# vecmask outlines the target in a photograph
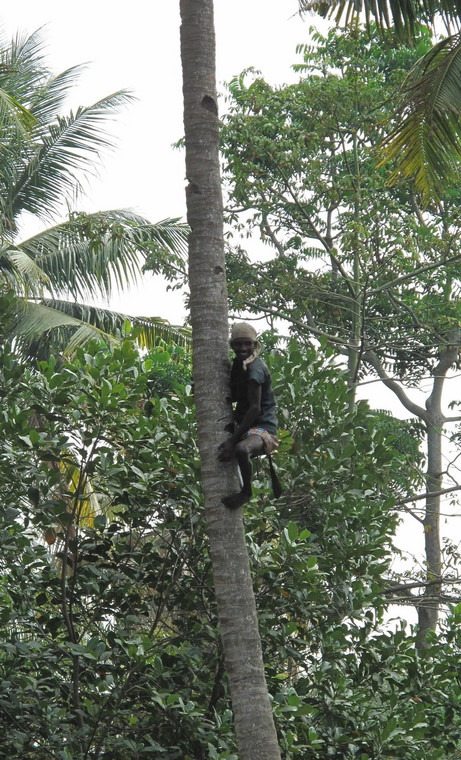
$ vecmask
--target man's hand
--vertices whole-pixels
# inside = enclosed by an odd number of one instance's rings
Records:
[[[220,444],[218,448],[218,452],[217,457],[219,461],[223,462],[227,462],[233,460],[235,447],[231,440],[229,440]]]

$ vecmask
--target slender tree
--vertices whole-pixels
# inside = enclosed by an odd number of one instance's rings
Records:
[[[219,157],[219,129],[215,73],[215,42],[212,0],[181,0],[181,50],[183,81],[187,187],[186,191],[188,222],[190,227],[189,250],[194,387],[197,412],[199,444],[202,464],[202,479],[217,602],[218,616],[235,720],[236,733],[242,760],[277,760],[280,755],[265,678],[258,624],[241,511],[227,511],[220,502],[223,495],[235,489],[236,466],[217,463],[216,454],[230,421],[227,296],[223,236],[223,217]]]

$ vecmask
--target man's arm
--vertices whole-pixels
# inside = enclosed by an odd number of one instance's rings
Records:
[[[253,426],[261,412],[261,405],[262,387],[254,380],[249,380],[247,388],[247,394],[249,406],[242,420],[235,430],[230,440],[235,445],[252,426]]]
[[[248,408],[243,418],[232,434],[231,438],[220,445],[218,451],[218,459],[222,461],[226,461],[232,458],[236,444],[254,424],[258,418],[261,410],[261,405],[262,387],[254,380],[250,380],[247,387],[248,401]]]

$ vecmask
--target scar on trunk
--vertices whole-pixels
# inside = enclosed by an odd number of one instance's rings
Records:
[[[188,196],[194,194],[201,194],[201,192],[199,186],[195,183],[191,182],[187,185],[186,190],[186,195]]]
[[[208,111],[216,115],[218,115],[218,111],[216,103],[214,99],[207,95],[204,97],[201,102],[201,106],[207,110]]]

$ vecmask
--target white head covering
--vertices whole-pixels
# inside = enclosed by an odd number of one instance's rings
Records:
[[[243,338],[249,339],[256,343],[257,333],[255,328],[250,324],[243,322],[233,324],[231,331],[231,335],[230,342],[236,339]]]
[[[243,361],[244,370],[246,370],[247,366],[257,358],[261,350],[261,346],[257,338],[257,332],[253,325],[243,322],[233,324],[231,331],[230,341],[231,345],[234,340],[241,338],[249,339],[255,343],[255,348],[252,354],[248,358]]]

